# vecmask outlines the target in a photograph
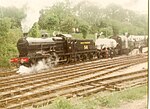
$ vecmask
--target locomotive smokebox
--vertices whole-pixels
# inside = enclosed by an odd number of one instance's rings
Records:
[[[27,37],[28,33],[23,33],[23,37]]]

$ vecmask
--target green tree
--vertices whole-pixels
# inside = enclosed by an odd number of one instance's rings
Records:
[[[39,26],[37,22],[35,23],[34,23],[29,33],[31,37],[39,37],[40,35]]]
[[[9,67],[10,65],[9,60],[14,57],[17,57],[18,54],[16,44],[18,40],[22,35],[21,30],[19,29],[10,29],[5,36],[6,37],[0,37],[0,62],[1,60],[0,65],[0,67]]]
[[[72,16],[69,16],[71,17],[67,17],[66,20],[65,18],[61,25],[61,31],[63,32],[72,33],[72,31],[73,33],[72,28],[76,27],[77,23],[76,19]]]
[[[112,25],[113,35],[116,36],[119,34],[119,30],[117,26],[116,25]]]
[[[8,18],[4,17],[6,18],[0,18],[0,37],[5,36],[6,36],[10,29],[11,25],[11,20],[12,19]]]
[[[64,30],[65,26],[64,28],[64,24],[67,24],[68,20],[69,22],[67,26],[69,25],[70,27],[70,23],[72,26],[72,21],[69,19],[73,19],[72,14],[69,3],[66,1],[67,2],[62,2],[58,3],[47,9],[43,10],[40,12],[41,16],[40,15],[39,22],[40,28],[45,29],[53,30],[58,31]]]
[[[55,26],[58,25],[58,20],[56,16],[49,16],[46,23],[48,24],[47,27],[49,30],[55,30]]]
[[[84,39],[85,39],[87,35],[89,30],[89,26],[87,24],[83,24],[79,26],[79,29],[82,34]]]
[[[99,34],[101,32],[103,32],[103,34],[106,38],[107,37],[113,34],[113,30],[112,27],[108,27],[104,28],[100,28],[99,30]]]
[[[104,8],[100,8],[96,5],[90,4],[86,1],[79,2],[78,4],[73,7],[72,5],[71,7],[69,0],[64,0],[66,1],[57,3],[51,7],[50,7],[47,9],[42,10],[40,13],[41,14],[39,22],[38,22],[40,26],[40,29],[47,29],[50,31],[59,31],[69,33],[71,32],[72,28],[81,28],[85,28],[80,25],[84,25],[85,24],[81,22],[85,21],[87,25],[88,23],[88,31],[87,33],[93,34],[97,32],[103,31],[105,34],[105,36],[110,35],[117,34],[121,34],[125,32],[130,32],[133,34],[147,34],[148,32],[148,16],[146,15],[141,15],[129,10],[123,8],[117,5],[113,4],[111,4]],[[110,29],[110,33],[109,31],[108,29]],[[111,30],[110,28],[111,26]]]
[[[20,9],[13,7],[6,7],[8,8],[4,7],[0,7],[1,11],[1,17],[4,18],[6,17],[11,19],[11,28],[17,28],[21,27],[21,20],[25,18],[26,16],[25,11],[24,13],[24,8]]]

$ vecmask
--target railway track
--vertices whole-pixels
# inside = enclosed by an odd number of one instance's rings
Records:
[[[16,69],[9,71],[1,71],[0,74],[0,78],[5,77],[12,76],[13,75],[17,75],[16,71],[18,70]]]
[[[11,84],[16,87],[16,84],[21,83],[19,84],[20,86],[22,82],[24,86],[26,84],[24,84],[27,80],[28,82],[31,81],[33,85],[33,81],[36,77],[38,79],[42,79],[42,81],[50,80],[54,79],[53,80],[65,77],[71,77],[72,74],[73,76],[76,75],[79,77],[85,74],[87,75],[89,73],[85,71],[88,70],[92,68],[97,68],[101,71],[102,70],[107,69],[111,67],[113,67],[113,66],[108,66],[108,64],[111,64],[112,65],[113,62],[114,66],[119,66],[118,65],[118,63],[120,64],[117,59],[117,61],[116,61],[112,61],[112,63],[108,63],[108,61],[103,63],[99,63],[101,64],[99,66],[97,62],[96,64],[98,65],[96,67],[95,64],[93,64],[89,66],[89,64],[87,65],[80,66],[80,67],[78,66],[67,69],[64,69],[52,71],[47,73],[43,73],[31,75],[19,76],[15,76],[14,78],[14,75],[11,79],[11,77],[9,78],[5,78],[1,79],[0,86],[3,88],[0,88],[1,93],[3,89],[4,90],[6,91],[6,88],[2,86],[6,86],[8,85],[10,89]],[[40,81],[38,80],[37,80],[38,82]],[[123,60],[118,60],[121,61]],[[116,65],[114,64],[117,63]],[[50,77],[52,78],[47,78]],[[126,62],[125,60],[124,62]],[[29,85],[31,85],[30,83]],[[109,67],[106,67],[107,66]],[[83,71],[85,72],[82,72]]]
[[[15,75],[7,77],[1,78],[0,85],[1,86],[0,91],[1,92],[0,97],[0,108],[11,109],[18,109],[34,105],[36,103],[46,101],[45,103],[50,103],[55,97],[60,96],[72,97],[73,96],[84,96],[92,93],[97,92],[108,89],[110,90],[115,89],[120,90],[124,86],[120,84],[130,84],[129,81],[132,82],[133,87],[136,83],[145,83],[147,79],[147,69],[145,70],[135,72],[131,72],[124,74],[125,73],[118,75],[117,74],[112,76],[109,74],[116,72],[121,69],[124,69],[130,66],[140,63],[146,62],[147,60],[147,55],[136,55],[138,56],[127,57],[110,60],[100,61],[89,62],[84,64],[74,65],[63,67],[56,68],[50,71],[29,75]]]
[[[81,62],[83,63],[79,62],[78,62],[75,64],[68,65],[68,64],[63,65],[59,65],[56,67],[49,70],[50,69],[44,70],[46,71],[41,71],[41,73],[45,72],[54,71],[55,70],[67,68],[67,69],[70,68],[74,67],[77,66],[75,67],[82,65],[83,67],[83,64],[86,65],[94,62],[95,64],[100,62],[104,62],[108,60],[109,61],[111,60],[105,59],[102,60],[93,60],[89,62],[83,62],[85,63]],[[2,77],[6,77],[15,75],[15,78],[17,74],[18,76],[18,73],[16,73],[18,69],[14,69],[10,71],[6,71],[0,72],[0,80]],[[115,60],[122,58],[122,56],[118,57],[115,57],[114,61]],[[124,59],[130,58],[127,56],[123,56]],[[131,56],[131,58],[133,57],[135,56]],[[36,71],[35,73],[37,73]]]
[[[44,74],[48,72],[48,75],[51,71],[52,72],[56,74],[57,73],[53,71],[60,71],[58,70],[65,71],[71,70],[70,71],[75,69],[84,68],[88,66],[93,66],[90,64],[94,64],[92,65],[94,66],[98,64],[102,64],[100,65],[103,66],[108,65],[105,63],[111,62],[112,62],[112,60],[105,59],[103,60],[99,60],[92,62],[80,63],[76,65],[77,64],[73,65],[65,66],[51,69],[47,71],[38,73],[39,74],[35,73],[31,74],[33,75],[29,74],[28,76],[28,74],[21,76],[23,75],[15,75],[8,77],[1,78],[1,82],[2,80],[6,80],[6,81],[11,79],[11,80],[15,78],[15,79],[18,78],[18,79],[21,78],[21,80],[23,76],[23,78],[27,78],[26,77],[31,79],[31,77],[37,76],[35,77],[40,76],[46,75]],[[126,56],[122,58],[119,58],[121,57],[113,59],[113,63],[114,61],[118,61],[119,59],[119,61],[123,60],[123,61],[128,59],[131,58],[137,58],[142,56],[140,55],[135,56],[137,57],[133,56],[128,57],[130,56]],[[145,55],[147,55],[146,53]],[[108,63],[110,64],[112,63]]]

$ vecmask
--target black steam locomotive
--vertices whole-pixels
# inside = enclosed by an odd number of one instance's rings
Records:
[[[95,44],[93,40],[83,40],[75,39],[71,38],[71,35],[67,34],[58,34],[54,37],[46,37],[38,38],[24,37],[18,40],[17,47],[17,48],[19,52],[19,58],[15,58],[11,59],[11,62],[15,63],[19,63],[28,66],[32,66],[30,65],[35,64],[40,60],[45,60],[46,64],[55,64],[56,62],[65,63],[80,61],[89,60],[93,59],[95,57],[100,57],[95,46]]]
[[[70,34],[56,34],[58,35],[52,37],[48,37],[44,35],[40,38],[36,38],[26,37],[20,38],[17,43],[17,48],[19,52],[19,57],[17,58],[12,58],[11,61],[13,63],[19,64],[27,66],[31,66],[37,64],[38,61],[44,60],[45,63],[49,66],[55,65],[57,63],[67,63],[80,61],[91,60],[97,58],[107,57],[111,54],[108,54],[110,50],[113,51],[113,54],[118,55],[127,54],[132,50],[138,46],[142,46],[144,47],[146,45],[147,37],[141,36],[140,37],[136,36],[127,37],[125,36],[121,36],[113,37],[109,39],[104,40],[106,39],[100,40],[102,39],[98,39],[94,42],[93,40],[84,39],[86,40],[77,39],[73,39]]]

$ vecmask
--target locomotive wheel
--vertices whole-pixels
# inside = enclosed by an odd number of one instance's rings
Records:
[[[66,63],[70,63],[71,61],[70,55],[65,58],[67,59]]]
[[[80,61],[80,55],[78,55],[77,54],[76,59],[77,62]]]
[[[56,54],[54,53],[52,53],[51,56],[49,56],[46,60],[46,65],[50,68],[56,66],[59,60]]]
[[[56,66],[59,61],[59,59],[56,53],[53,53],[51,58],[52,64],[53,65],[55,66],[55,64]]]
[[[81,56],[81,60],[84,61],[88,60],[87,59],[87,54],[82,54]]]
[[[97,52],[97,58],[100,59],[101,57],[100,52]]]
[[[88,59],[91,60],[93,59],[93,53],[91,53],[88,55]]]

